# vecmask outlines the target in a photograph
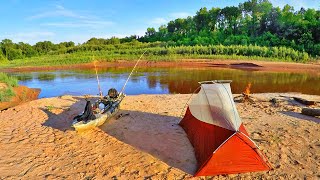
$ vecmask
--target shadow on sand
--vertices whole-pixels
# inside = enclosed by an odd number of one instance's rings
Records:
[[[77,101],[73,104],[70,106],[55,107],[53,106],[47,106],[47,108],[41,108],[41,110],[47,114],[48,118],[42,125],[45,126],[53,128],[61,131],[65,131],[70,130],[74,131],[74,128],[71,126],[72,124],[73,117],[83,112],[86,103],[85,98],[73,97]],[[95,100],[91,99],[89,100],[93,101]]]
[[[128,116],[123,116],[117,120],[114,118],[100,127],[103,131],[119,140],[151,155],[170,165],[190,174],[194,174],[197,167],[197,162],[195,157],[193,148],[187,137],[186,133],[184,131],[178,124],[181,118],[170,116],[155,114],[145,112],[122,110],[118,113],[129,114]]]
[[[197,168],[197,163],[192,145],[189,141],[185,132],[178,124],[181,118],[171,116],[155,114],[144,112],[136,111],[120,110],[116,115],[101,126],[99,128],[106,133],[127,144],[128,144],[137,149],[145,152],[159,159],[170,166],[175,167],[189,174],[194,174]],[[72,97],[78,101],[67,107],[49,107],[40,109],[48,115],[48,119],[42,125],[62,131],[75,131],[71,126],[73,117],[82,112],[84,109],[86,102],[84,98]],[[120,114],[129,114],[118,119],[114,118]],[[89,100],[94,101],[94,98]]]
[[[280,113],[293,117],[303,120],[305,120],[315,122],[319,124],[320,124],[320,118],[313,117],[309,116],[294,112],[287,111],[283,111]]]

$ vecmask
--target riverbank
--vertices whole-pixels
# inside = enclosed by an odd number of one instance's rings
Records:
[[[42,90],[34,88],[29,88],[25,86],[18,86],[12,88],[14,93],[13,97],[10,97],[8,101],[0,102],[0,111],[4,109],[5,109],[16,106],[20,104],[28,102],[34,100],[38,99],[40,92]]]
[[[311,73],[320,74],[320,63],[308,63],[310,64],[303,63],[281,62],[260,61],[256,60],[223,60],[219,59],[215,60],[209,59],[186,59],[172,62],[164,61],[142,61],[139,63],[139,67],[174,67],[197,68],[225,68],[242,69],[258,71],[284,72],[306,72]],[[78,64],[55,66],[27,66],[8,68],[3,68],[3,71],[8,72],[21,72],[57,70],[83,69],[94,69],[94,63],[81,63],[83,64]],[[104,62],[104,61],[96,63],[97,68],[100,69],[111,67],[119,67],[117,68],[126,67],[133,67],[137,61],[130,61],[120,60],[116,62]]]
[[[0,133],[0,178],[23,178],[27,179],[42,178],[61,178],[72,179],[95,178],[99,179],[103,178],[134,179],[140,178],[169,179],[175,179],[191,178],[196,169],[196,161],[194,156],[193,149],[181,127],[177,125],[184,106],[190,95],[186,94],[178,94],[176,95],[147,95],[129,96],[124,99],[120,113],[129,115],[117,119],[113,119],[99,128],[79,134],[70,128],[72,117],[83,111],[85,101],[83,97],[64,96],[60,97],[40,99],[23,104],[7,110],[0,112],[0,125],[2,129]],[[237,175],[217,176],[213,179],[226,179],[239,178],[246,179],[259,178],[282,179],[311,179],[320,177],[320,155],[320,135],[319,131],[320,119],[299,114],[303,106],[287,97],[292,96],[296,96],[311,100],[320,101],[320,96],[296,94],[280,94],[286,97],[281,97],[277,94],[254,94],[255,103],[237,103],[237,107],[244,124],[253,140],[257,143],[272,165],[274,170],[267,172],[248,173]],[[280,101],[274,105],[268,100],[275,97]]]

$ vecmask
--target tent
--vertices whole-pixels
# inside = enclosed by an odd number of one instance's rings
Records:
[[[230,86],[231,81],[225,80],[210,81],[200,82],[200,92],[192,98],[186,111],[185,115],[179,124],[185,131],[190,141],[193,146],[198,163],[198,169],[195,176],[205,176],[223,174],[231,174],[249,172],[270,170],[271,167],[264,155],[263,155],[254,142],[249,136],[241,121],[234,102]]]

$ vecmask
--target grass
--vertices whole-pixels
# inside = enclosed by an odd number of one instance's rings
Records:
[[[0,82],[5,83],[7,86],[8,87],[4,89],[0,89],[0,102],[10,101],[11,97],[13,97],[15,94],[13,88],[14,87],[18,86],[18,79],[14,77],[10,76],[9,77],[6,73],[0,72]]]
[[[0,63],[0,67],[34,66],[57,66],[75,64],[88,63],[95,60],[107,62],[112,62],[120,60],[137,60],[144,51],[147,51],[141,59],[153,61],[179,61],[185,59],[213,59],[254,60],[274,61],[297,62],[308,62],[310,58],[307,53],[296,51],[292,49],[283,47],[263,47],[248,45],[250,46],[232,46],[215,45],[211,46],[187,46],[165,47],[141,47],[109,48],[93,51],[73,51],[69,53],[65,52],[62,53],[54,51],[44,55],[29,58],[17,59],[4,63]]]
[[[56,66],[77,64],[88,63],[93,62],[92,55],[88,54],[75,53],[75,54],[51,55],[46,55],[38,57],[27,58],[23,59],[15,60],[5,64],[0,64],[0,67],[8,68],[11,67],[17,67],[28,66],[32,67],[39,66]],[[180,61],[184,59],[221,59],[242,60],[251,60],[274,61],[285,61],[277,58],[271,58],[255,56],[226,55],[185,55],[173,54],[171,55],[147,55],[141,58],[142,60],[155,61]],[[95,59],[101,62],[115,62],[119,60],[124,60],[133,61],[138,59],[140,55],[130,55],[112,54],[114,55],[106,54],[99,55],[95,55]]]
[[[0,72],[0,82],[7,84],[9,87],[14,87],[18,86],[18,79],[12,76],[8,76],[6,73]]]
[[[50,112],[54,109],[56,108],[52,105],[48,105],[47,107],[46,105],[46,110],[50,111]]]
[[[38,75],[38,79],[41,81],[51,81],[55,79],[56,77],[56,75],[54,74],[42,73]]]
[[[1,89],[0,92],[0,102],[5,102],[10,101],[11,97],[12,97],[16,94],[15,93],[11,87],[6,88],[8,89]]]

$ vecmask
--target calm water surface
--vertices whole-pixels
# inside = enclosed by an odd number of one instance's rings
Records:
[[[307,94],[311,94],[320,95],[320,75],[304,73],[290,73],[268,72],[251,71],[230,69],[206,68],[179,68],[175,67],[169,68],[152,68],[138,68],[128,83],[125,91],[127,95],[148,94],[163,94],[186,93],[191,93],[199,86],[197,82],[202,81],[220,79],[229,79],[234,81],[231,84],[233,93],[241,93],[249,82],[253,83],[251,91],[254,93],[271,92],[299,92]],[[39,72],[20,72],[11,74],[21,79],[19,84],[34,88],[41,88],[40,98],[58,96],[68,94],[75,95],[94,94],[98,94],[97,82],[96,81],[95,70],[73,70],[61,71]],[[103,92],[106,93],[109,88],[113,87],[120,90],[125,82],[132,68],[107,68],[105,69],[99,69],[99,76]]]

